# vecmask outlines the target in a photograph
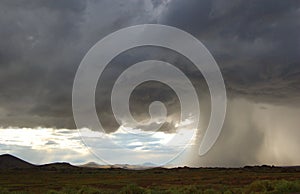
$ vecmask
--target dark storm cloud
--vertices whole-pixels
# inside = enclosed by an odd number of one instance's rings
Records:
[[[56,1],[1,1],[0,12],[0,23],[1,27],[0,31],[1,41],[0,54],[1,92],[0,101],[3,114],[1,118],[1,126],[7,126],[11,125],[20,126],[34,126],[38,125],[59,126],[66,125],[70,110],[66,109],[70,103],[62,104],[70,100],[69,96],[73,73],[77,69],[74,65],[81,58],[77,57],[79,49],[72,47],[77,46],[75,40],[79,38],[79,25],[86,6],[83,1]],[[61,115],[68,117],[60,118]]]
[[[196,36],[205,44],[215,57],[222,71],[230,95],[242,95],[252,100],[269,102],[274,103],[290,103],[288,99],[292,99],[294,103],[300,100],[299,89],[300,77],[299,73],[300,63],[300,57],[299,53],[300,49],[300,19],[300,2],[291,0],[285,1],[278,0],[254,1],[231,0],[226,2],[221,0],[207,1],[179,1],[175,0],[170,3],[168,9],[161,17],[159,21],[162,23],[172,25],[185,30]]]
[[[120,1],[81,1],[77,0],[63,1],[0,1],[0,71],[0,85],[1,89],[0,102],[1,126],[7,126],[11,125],[32,127],[39,126],[64,127],[75,128],[72,117],[71,96],[73,80],[78,66],[81,60],[90,47],[107,34],[126,26],[143,23],[159,23],[171,25],[185,30],[199,38],[208,48],[216,59],[223,73],[229,97],[236,96],[242,96],[252,100],[276,103],[290,103],[291,98],[298,103],[299,96],[299,60],[299,26],[300,6],[298,1],[257,0],[253,1],[232,0],[224,2],[220,0],[162,1],[148,1],[130,0],[126,2]],[[118,126],[113,117],[109,101],[110,90],[114,79],[130,64],[147,59],[161,59],[176,65],[187,73],[195,85],[200,85],[199,96],[206,86],[200,73],[185,60],[172,53],[146,50],[137,54],[131,53],[135,57],[121,56],[111,64],[103,78],[105,86],[98,85],[96,102],[100,120],[108,131],[114,131]],[[135,102],[132,106],[133,115],[138,119],[142,120],[148,117],[148,104],[156,97],[165,102],[168,108],[169,118],[178,117],[179,104],[176,96],[167,88],[150,84],[136,91],[132,97]],[[172,131],[174,127],[172,121],[166,124],[166,129]]]
[[[98,83],[96,95],[96,106],[99,114],[99,118],[106,131],[115,131],[119,126],[113,118],[112,109],[110,103],[110,97],[115,80],[119,77],[121,73],[127,69],[130,65],[147,60],[158,60],[167,62],[177,67],[183,71],[188,73],[191,72],[195,72],[195,73],[188,75],[192,81],[200,98],[204,96],[202,95],[208,92],[205,81],[204,81],[200,72],[196,71],[196,68],[190,61],[179,54],[173,51],[162,48],[152,47],[143,47],[141,48],[137,48],[131,49],[121,54],[114,59],[112,61],[104,71]],[[180,104],[179,99],[175,92],[168,86],[159,82],[150,81],[141,84],[135,88],[135,89],[132,93],[130,100],[130,109],[133,116],[137,121],[143,121],[149,119],[149,105],[154,101],[162,101],[166,107],[168,114],[166,124],[162,126],[161,131],[175,131],[174,122],[178,122],[180,115]],[[151,126],[147,127],[143,126],[143,128],[147,128],[151,129]]]
[[[0,2],[0,76],[0,85],[1,89],[0,104],[1,126],[26,126],[31,127],[40,126],[63,127],[75,128],[72,118],[71,99],[71,94],[73,81],[78,65],[85,54],[93,44],[104,36],[120,28],[134,24],[147,22],[150,14],[147,6],[144,2],[132,0],[129,5],[116,1],[84,1],[78,0],[56,1],[8,1],[5,0]]]

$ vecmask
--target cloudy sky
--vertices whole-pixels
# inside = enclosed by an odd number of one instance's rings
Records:
[[[99,140],[92,146],[103,150],[103,154],[113,163],[128,163],[137,164],[149,161],[159,163],[185,146],[165,147],[163,142],[182,129],[178,129],[177,123],[180,113],[180,103],[174,92],[168,87],[160,83],[152,82],[141,84],[132,94],[130,104],[133,116],[138,120],[149,119],[148,106],[154,99],[164,102],[168,111],[167,121],[156,134],[150,133],[145,126],[135,126],[138,130],[149,135],[147,139],[132,142],[132,134],[123,132],[124,126],[119,125],[114,118],[110,104],[110,96],[113,84],[120,74],[131,65],[140,61],[152,59],[166,61],[182,70],[196,87],[201,109],[201,113],[199,131],[183,154],[172,162],[177,165],[206,166],[239,166],[255,164],[296,165],[300,163],[299,147],[300,129],[300,53],[300,2],[296,0],[230,0],[226,1],[218,0],[128,0],[124,1],[100,0],[67,0],[63,1],[45,0],[1,0],[0,5],[0,153],[12,153],[34,163],[43,163],[57,161],[67,161],[77,164],[90,161],[103,162],[86,148],[75,126],[72,111],[72,87],[77,68],[88,50],[99,40],[109,34],[124,27],[140,24],[163,24],[173,26],[186,31],[196,37],[204,44],[214,57],[219,66],[224,78],[228,100],[226,117],[222,132],[215,145],[206,155],[201,157],[197,155],[200,142],[208,123],[210,112],[210,97],[206,83],[201,74],[186,58],[171,50],[153,47],[136,48],[125,52],[113,59],[99,80],[96,93],[96,104],[98,116],[106,131],[105,138],[109,138],[122,147],[132,151],[126,154],[123,148],[112,153],[112,149],[103,139]],[[87,136],[96,133],[90,129],[85,129]],[[96,137],[104,135],[97,133]]]

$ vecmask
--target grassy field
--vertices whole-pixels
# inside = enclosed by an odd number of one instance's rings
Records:
[[[163,169],[134,170],[116,169],[109,169],[71,168],[54,168],[26,169],[0,170],[0,193],[95,193],[188,193],[263,193],[295,193],[300,192],[300,172],[298,168],[253,167],[232,169],[218,168],[199,168],[195,169],[189,168]]]

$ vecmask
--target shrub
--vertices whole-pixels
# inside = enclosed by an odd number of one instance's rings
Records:
[[[118,193],[123,194],[145,194],[150,193],[145,189],[144,188],[137,186],[139,185],[134,184],[130,184],[122,188],[120,192]]]
[[[194,185],[187,185],[189,186],[185,186],[175,187],[166,191],[170,192],[168,193],[175,194],[191,194],[189,193],[197,194],[201,194],[203,193],[201,189]]]
[[[29,192],[21,191],[10,191],[5,188],[0,187],[0,194],[26,194]]]
[[[87,186],[83,186],[81,187],[74,187],[76,188],[70,187],[66,187],[64,188],[60,191],[51,190],[46,193],[48,194],[107,194],[111,192],[109,192],[103,191],[99,189],[93,187]]]
[[[223,194],[233,194],[233,192],[229,190],[226,190],[226,192],[225,190]]]
[[[221,193],[213,189],[207,189],[202,193],[207,194],[218,194]]]
[[[282,192],[299,192],[300,190],[300,182],[298,181],[290,181],[283,180],[279,181],[275,184],[274,189],[275,187],[275,191]]]
[[[60,194],[60,192],[55,190],[51,190],[47,191],[47,194]]]
[[[93,187],[87,186],[83,186],[82,188],[78,190],[77,194],[101,194],[104,192],[100,192],[102,191],[98,189]]]
[[[63,188],[61,192],[58,193],[62,194],[76,194],[77,193],[77,189],[72,187],[66,187],[64,188]]]
[[[287,180],[273,181],[264,180],[260,181],[255,181],[245,188],[246,193],[260,193],[277,194],[291,192],[299,192],[300,190],[300,182],[298,181],[285,181]]]
[[[0,187],[0,194],[9,194],[10,192],[5,188]]]
[[[274,188],[271,182],[266,180],[258,180],[260,181],[255,181],[251,183],[247,188],[246,186],[246,193],[260,193],[269,191],[273,191],[274,189]]]

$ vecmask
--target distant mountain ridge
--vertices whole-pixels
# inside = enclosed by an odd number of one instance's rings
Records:
[[[141,165],[136,165],[124,164],[120,164],[108,165],[110,164],[105,165],[101,165],[94,162],[90,162],[79,166],[80,167],[88,168],[92,168],[109,169],[119,168],[126,169],[136,169],[134,170],[145,169],[154,167],[158,166],[152,163],[145,163]]]
[[[112,165],[101,165],[94,162],[90,162],[86,164],[78,166],[71,165],[70,163],[64,162],[59,162],[47,164],[39,165],[35,165],[21,159],[15,156],[8,154],[0,155],[0,170],[21,169],[26,169],[59,170],[64,170],[89,169],[93,169],[91,168],[100,169],[114,169],[137,170],[145,170],[150,168],[159,169],[185,170],[198,169],[242,169],[252,171],[259,171],[257,172],[266,171],[271,171],[269,170],[280,172],[300,172],[300,166],[283,166],[285,167],[275,166],[264,165],[258,166],[246,166],[239,168],[214,167],[202,167],[198,168],[182,167],[173,168],[159,167],[155,166],[155,164],[151,163],[145,163],[141,165],[118,164]]]
[[[16,157],[12,155],[8,154],[2,154],[4,155],[0,155],[0,169],[13,169],[18,168],[23,169],[34,168],[37,166],[30,163]]]
[[[101,165],[94,162],[90,162],[86,164],[78,166],[75,166],[70,164],[66,162],[59,162],[47,164],[39,165],[35,165],[21,159],[15,156],[8,154],[2,154],[4,155],[0,155],[0,170],[5,169],[26,169],[41,168],[47,170],[51,170],[81,168],[88,168],[109,169],[116,169],[120,168],[125,169],[139,170],[148,168],[155,167],[155,164],[150,163],[146,163],[142,165],[133,165],[125,164],[105,165]]]
[[[49,170],[54,169],[60,169],[75,168],[79,168],[77,167],[65,162],[60,162],[47,164],[39,165],[35,165],[21,159],[15,156],[8,154],[2,154],[4,155],[0,155],[0,169],[32,169],[36,168],[49,169]]]

